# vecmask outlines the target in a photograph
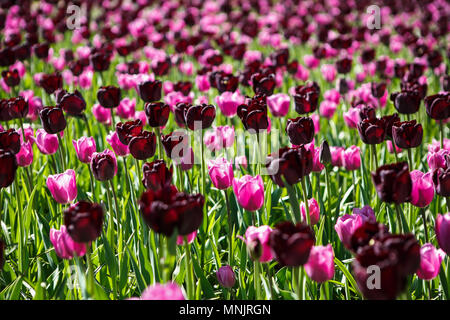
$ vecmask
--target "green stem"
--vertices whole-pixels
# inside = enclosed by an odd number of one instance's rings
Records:
[[[439,125],[440,123],[440,133],[441,133],[440,137],[441,149],[444,149],[444,129],[443,120],[440,120]]]
[[[21,200],[21,194],[19,190],[18,184],[19,176],[17,176],[15,181],[14,182],[15,194],[17,203],[18,211],[18,255],[19,255],[18,259],[18,263],[19,271],[23,273],[24,271],[23,265],[25,257],[24,256],[24,252],[23,239],[24,237],[22,233],[24,231],[23,224],[23,210]]]
[[[118,235],[120,238],[121,234],[121,225],[120,221],[119,207],[116,193],[112,180],[109,180],[110,189],[111,189],[113,196],[115,204],[115,213],[117,224],[117,229]]]
[[[254,278],[255,292],[256,300],[260,300],[261,299],[260,272],[260,264],[256,259],[254,262],[254,270],[255,270],[254,274]]]
[[[421,213],[424,226],[425,240],[426,243],[429,243],[429,239],[428,234],[427,224],[425,210],[424,208],[420,208],[420,211]]]
[[[377,155],[376,146],[377,145],[373,144],[371,145],[373,158],[375,166],[375,171],[378,167],[378,160]]]
[[[307,192],[306,188],[305,179],[303,178],[302,177],[301,182],[303,197],[303,201],[305,205],[306,213],[306,219],[308,226],[311,226],[311,219],[310,214],[309,205],[307,197]]]
[[[87,290],[90,297],[93,297],[94,295],[94,282],[93,267],[91,257],[91,249],[89,243],[86,243],[86,258],[88,267],[87,270]]]
[[[93,137],[92,136],[88,120],[85,114],[82,117],[86,125],[89,137]]]
[[[194,299],[193,291],[194,285],[192,270],[191,258],[190,253],[190,246],[187,239],[187,236],[184,236],[184,242],[186,257],[186,263],[187,283],[187,291],[188,299]]]
[[[233,229],[231,218],[230,208],[227,190],[224,190],[225,197],[227,209],[228,227],[228,231],[229,251],[229,264],[232,268],[233,264],[233,247],[232,243]]]
[[[90,184],[91,188],[92,196],[94,200],[94,202],[97,202],[97,198],[95,192],[94,182],[94,178],[89,164],[88,165],[88,169],[90,177]]]
[[[58,138],[59,146],[59,154],[61,158],[62,168],[64,172],[65,170],[65,155],[64,146],[61,138],[61,134],[59,133],[57,134],[56,134]]]
[[[304,299],[303,294],[303,292],[304,272],[303,266],[299,266],[301,267],[298,267],[299,271],[298,270],[299,274],[298,281],[299,279],[298,288],[298,298],[299,300],[303,300]]]
[[[398,222],[397,220],[398,231],[399,233],[402,232],[404,233],[404,229],[405,229],[403,225],[401,209],[399,204],[395,204],[395,206],[397,218]]]
[[[396,161],[397,163],[398,161],[398,159],[397,148],[393,140],[391,142],[393,148],[394,154]]]
[[[410,148],[407,149],[408,157],[409,165],[409,169],[411,172],[413,165],[412,152]]]

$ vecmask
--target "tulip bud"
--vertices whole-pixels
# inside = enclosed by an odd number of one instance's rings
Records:
[[[225,265],[218,269],[216,273],[217,279],[220,285],[226,288],[231,288],[234,286],[236,279],[235,280],[235,275],[233,270],[229,265]]]
[[[321,163],[325,165],[330,164],[332,160],[330,149],[327,141],[325,140],[321,143],[319,157]]]

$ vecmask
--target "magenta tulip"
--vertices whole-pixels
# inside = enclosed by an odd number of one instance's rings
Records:
[[[22,142],[20,151],[16,154],[17,164],[22,167],[26,167],[32,164],[33,160],[33,154],[32,141],[25,142],[27,143]]]
[[[367,221],[368,222],[375,223],[376,221],[376,219],[374,211],[369,205],[366,205],[362,208],[353,208],[352,212],[354,216],[355,215],[358,215],[362,217],[363,223]]]
[[[225,265],[218,269],[216,273],[217,279],[220,285],[226,288],[231,288],[234,286],[235,282],[236,281],[234,272],[232,268],[228,265]]]
[[[439,274],[442,261],[445,255],[444,251],[440,249],[436,249],[431,243],[426,243],[421,247],[420,254],[421,257],[420,266],[416,273],[419,278],[425,280],[431,280],[435,278]]]
[[[326,245],[328,246],[313,246],[310,252],[308,262],[304,266],[306,272],[309,277],[316,282],[321,283],[332,279],[334,275],[335,270],[334,261],[334,253],[331,244]]]
[[[92,112],[95,118],[98,122],[110,125],[112,120],[111,109],[105,108],[103,107],[99,104],[94,104],[92,108]]]
[[[308,200],[308,204],[310,217],[311,225],[314,225],[318,223],[320,216],[320,208],[318,202],[313,198],[309,199]],[[307,221],[305,203],[301,202],[300,206],[302,217],[305,222]]]
[[[48,176],[47,181],[47,186],[56,202],[62,204],[66,204],[72,202],[77,196],[77,191],[75,171],[70,169],[60,174],[52,175]]]
[[[260,227],[250,226],[247,229],[245,233],[245,239],[239,236],[246,244],[248,249],[253,250],[257,248],[258,252],[256,253],[256,257],[254,256],[258,261],[263,263],[271,261],[273,258],[269,242],[270,240],[270,235],[272,231],[270,227],[265,225]]]
[[[207,164],[208,168],[208,172],[212,182],[214,186],[218,189],[223,190],[228,188],[232,185],[232,181],[234,176],[233,171],[232,164],[224,158],[218,158],[215,160],[209,160]]]
[[[56,253],[60,258],[65,259],[71,259],[76,256],[81,257],[85,255],[86,251],[86,245],[83,243],[78,243],[72,240],[72,239],[68,233],[65,225],[61,225],[60,231],[52,228],[50,230],[50,240],[54,247]]]
[[[81,137],[80,139],[76,140],[72,140],[77,156],[80,161],[84,163],[90,163],[91,158],[93,153],[96,152],[96,145],[95,141],[93,137]]]
[[[345,215],[338,218],[334,228],[338,235],[340,240],[347,249],[351,248],[351,238],[355,230],[359,228],[363,223],[363,218],[359,215]]]
[[[33,138],[41,153],[48,155],[54,154],[58,150],[59,144],[57,136],[54,134],[49,134],[43,129],[38,129],[36,132],[36,138]]]
[[[425,207],[429,205],[432,201],[434,197],[434,185],[432,179],[432,173],[430,172],[426,173],[426,174],[418,170],[413,170],[415,171],[410,172],[412,183],[411,199],[410,201],[414,206],[419,207]]]
[[[186,236],[187,238],[188,243],[191,244],[195,239],[197,234],[197,230],[194,231]],[[184,245],[184,236],[177,236],[177,245],[181,245],[180,246]]]
[[[113,149],[115,153],[119,156],[126,156],[130,153],[129,148],[129,146],[122,143],[119,139],[116,131],[111,131],[106,138],[106,140],[108,143]]]
[[[255,177],[249,175],[245,175],[239,179],[235,177],[232,182],[233,190],[235,194],[240,206],[249,211],[255,211],[261,208],[263,204],[264,200],[264,187],[262,179],[260,175],[258,175]]]
[[[238,170],[239,168],[239,166],[241,166],[246,169],[247,169],[248,165],[246,156],[244,154],[243,156],[239,156],[235,157],[235,166]]]
[[[436,219],[435,230],[437,240],[440,247],[447,255],[450,255],[450,213],[448,213],[444,215],[438,214]]]
[[[360,148],[356,146],[353,145],[342,152],[342,159],[343,165],[346,170],[358,170],[360,167],[361,163],[360,152]]]
[[[232,117],[236,115],[238,106],[244,103],[245,101],[245,97],[240,94],[240,93],[236,91],[236,92],[225,91],[220,95],[215,98],[215,101],[217,105],[220,109],[223,115],[227,117]]]
[[[174,282],[170,282],[165,284],[156,283],[146,288],[141,295],[140,300],[185,300],[184,294],[179,286]]]
[[[332,159],[331,163],[333,167],[334,166],[340,167],[343,166],[343,162],[342,155],[345,150],[345,148],[343,147],[337,147],[331,146],[330,149]]]
[[[282,117],[286,116],[289,110],[290,104],[290,96],[286,94],[280,93],[267,97],[267,104],[272,115],[276,117]]]

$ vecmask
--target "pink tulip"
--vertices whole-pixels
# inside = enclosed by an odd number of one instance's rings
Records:
[[[16,157],[18,165],[22,167],[26,167],[32,164],[33,160],[33,152],[31,140],[29,140],[29,141],[25,143],[23,142],[21,143],[21,147],[19,153],[16,154]]]
[[[324,117],[325,117],[329,119],[333,117],[337,108],[337,104],[335,102],[326,100],[324,100],[320,103],[319,110],[320,114]]]
[[[254,244],[255,241],[258,241],[258,245],[259,245],[261,249],[261,253],[259,257],[258,261],[263,263],[271,261],[273,257],[269,243],[272,230],[269,226],[261,226],[259,227],[251,226],[247,228],[245,234],[245,238],[239,237],[245,242],[247,246]]]
[[[366,205],[362,208],[353,208],[352,213],[354,214],[352,215],[357,215],[361,216],[363,224],[365,222],[367,222],[375,223],[376,219],[375,214],[373,210],[369,205]]]
[[[337,72],[334,66],[334,65],[329,64],[325,64],[321,66],[320,70],[324,79],[328,82],[332,82],[335,80]]]
[[[310,254],[307,262],[304,266],[306,272],[309,277],[314,281],[321,283],[332,279],[334,275],[335,270],[334,261],[334,253],[331,244],[326,245],[328,246],[313,246],[310,252]]]
[[[235,166],[238,170],[239,166],[241,166],[246,169],[248,167],[247,160],[246,156],[244,154],[243,156],[239,156],[235,157]]]
[[[107,108],[102,107],[100,104],[94,104],[92,108],[92,112],[97,121],[109,125],[111,124],[111,110]]]
[[[182,171],[187,171],[191,169],[192,169],[193,165],[194,165],[195,161],[193,150],[191,147],[190,147],[188,152],[184,153],[182,157],[178,159],[174,159],[174,163],[180,167]]]
[[[131,99],[130,100],[127,96],[126,98],[122,99],[119,105],[116,110],[119,117],[126,119],[132,119],[135,113],[136,100],[135,98]]]
[[[255,211],[261,208],[263,204],[264,200],[264,187],[262,179],[260,175],[258,175],[255,177],[249,175],[245,175],[239,179],[234,177],[232,184],[233,190],[240,205],[245,209],[249,211]]]
[[[267,97],[267,104],[271,113],[276,117],[282,117],[286,116],[289,110],[290,104],[290,99],[289,95],[281,93],[278,93]]]
[[[345,150],[345,148],[343,147],[339,147],[331,146],[330,149],[331,154],[332,158],[331,164],[334,166],[340,167],[343,166],[342,155]]]
[[[235,137],[235,131],[233,126],[229,127],[231,126],[225,125],[227,126],[219,126],[215,128],[216,136],[217,134],[220,138],[221,137],[223,147],[228,148],[233,146]]]
[[[316,113],[315,113],[310,116],[310,117],[313,121],[314,125],[314,130],[316,135],[320,130],[320,118],[318,114]],[[270,117],[269,119],[269,125],[270,123]]]
[[[118,156],[127,156],[129,153],[129,149],[128,145],[123,144],[119,139],[116,131],[111,131],[106,138],[106,140],[110,145]]]
[[[235,282],[236,281],[234,272],[232,268],[228,265],[225,265],[218,269],[216,273],[217,279],[220,285],[226,288],[231,288],[234,286]]]
[[[22,133],[22,129],[20,128],[16,131],[19,133],[21,142],[24,142],[24,136],[26,141],[30,141],[32,145],[33,144],[33,140],[31,139],[34,135],[34,129],[29,126],[25,128],[24,129],[24,135]]]
[[[138,120],[137,119],[141,120],[141,121],[144,127],[147,123],[147,118],[145,112],[146,111],[136,111],[133,117],[134,120]]]
[[[331,89],[324,92],[324,99],[330,101],[335,102],[333,103],[339,104],[340,98],[340,94],[338,90],[335,89]]]
[[[196,84],[199,90],[199,91],[204,92],[208,91],[210,89],[210,85],[208,75],[198,75],[196,78]]]
[[[312,55],[304,55],[304,62],[308,69],[313,69],[319,66],[320,60],[316,58]]]
[[[429,172],[425,174],[418,170],[413,170],[410,174],[412,181],[411,203],[415,206],[420,207],[425,207],[429,205],[432,201],[434,197],[434,185],[432,179],[432,174],[433,173]]]
[[[223,115],[227,117],[231,117],[235,116],[237,111],[237,107],[241,104],[244,103],[245,99],[239,92],[231,92],[228,91],[224,92],[215,98],[215,101],[220,109]]]
[[[446,169],[446,161],[445,157],[450,155],[450,150],[441,149],[436,152],[429,151],[427,155],[427,162],[430,169],[430,171],[435,171],[434,170],[442,168],[442,169]]]
[[[345,215],[338,218],[334,228],[337,233],[339,238],[346,248],[351,248],[351,238],[355,230],[359,228],[363,223],[363,218],[359,215]]]
[[[187,239],[189,244],[191,244],[194,240],[195,239],[197,234],[197,230],[195,230],[195,231],[187,235]],[[184,245],[184,236],[177,236],[177,245]]]
[[[207,164],[208,168],[208,172],[212,182],[214,186],[218,189],[223,190],[229,188],[232,184],[232,180],[234,176],[233,171],[232,164],[224,158],[218,158],[215,160],[209,160]]]
[[[312,199],[308,199],[308,204],[310,217],[311,225],[314,225],[318,223],[320,216],[320,208],[318,203],[315,198],[310,198]],[[301,202],[300,207],[303,220],[303,221],[307,221],[306,211],[305,204],[304,202]]]
[[[442,261],[445,255],[444,251],[440,249],[436,249],[431,243],[426,243],[421,247],[420,252],[421,259],[419,268],[416,273],[419,278],[425,280],[431,280],[435,278],[439,274]]]
[[[58,150],[59,144],[57,136],[54,134],[49,134],[43,129],[38,129],[36,132],[36,138],[33,138],[41,153],[48,155],[54,154]]]
[[[360,148],[354,145],[344,150],[342,154],[342,159],[343,165],[346,170],[357,170],[359,169],[361,164],[360,153]]]
[[[343,113],[343,117],[345,122],[349,128],[357,128],[357,126],[360,121],[360,112],[359,108],[353,107],[347,111]]]
[[[70,169],[64,172],[64,173],[53,175],[48,176],[46,183],[55,201],[61,204],[66,204],[72,202],[77,196],[77,191],[75,171]]]
[[[436,219],[435,230],[437,240],[440,247],[447,255],[450,255],[450,213],[448,213],[444,215],[438,214]]]
[[[388,140],[386,141],[388,150],[390,154],[394,153],[393,144],[391,140]],[[397,154],[398,153],[402,152],[402,149],[397,146],[394,143],[396,150]]]
[[[54,247],[56,253],[60,258],[65,259],[71,259],[75,256],[81,257],[85,255],[86,251],[86,245],[83,243],[78,243],[72,240],[66,229],[66,225],[62,225],[60,229],[61,230],[57,230],[52,228],[50,230],[50,240]]]
[[[95,141],[93,137],[81,137],[80,139],[76,140],[72,140],[77,156],[80,161],[84,163],[90,163],[91,157],[94,152],[96,152],[96,145]]]
[[[141,295],[140,300],[185,300],[184,294],[178,285],[174,282],[170,282],[165,284],[156,283],[147,287]]]

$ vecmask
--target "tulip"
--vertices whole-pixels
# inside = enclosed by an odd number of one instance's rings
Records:
[[[268,157],[266,163],[266,167],[271,178],[278,186],[283,187],[285,186],[282,176],[290,186],[298,182],[312,171],[313,161],[313,155],[311,151],[306,149],[303,145],[298,147],[290,148],[286,147],[279,150],[276,158],[273,154]]]
[[[411,114],[415,113],[419,110],[421,99],[420,94],[416,91],[407,90],[403,90],[400,92],[392,93],[390,98],[393,102],[394,106],[399,113],[406,114]]]
[[[240,206],[249,211],[254,211],[258,210],[262,207],[264,200],[264,185],[262,179],[260,175],[253,177],[249,175],[245,175],[239,179],[237,178],[233,178],[232,184],[234,192]]]
[[[309,258],[307,262],[304,266],[306,272],[309,277],[316,282],[321,283],[332,279],[334,275],[334,253],[331,244],[326,245],[328,246],[313,246],[310,253]]]
[[[400,122],[400,119],[397,113],[394,113],[394,114],[386,116],[384,116],[380,119],[384,122],[385,126],[385,132],[386,136],[385,139],[388,140],[392,140],[393,138],[393,131],[392,129],[395,123]]]
[[[97,93],[97,98],[99,102],[102,107],[112,109],[110,108],[115,108],[120,104],[121,98],[121,92],[119,88],[112,86],[104,86],[100,87]]]
[[[418,147],[421,144],[423,136],[423,129],[421,124],[417,124],[415,119],[411,121],[399,122],[394,123],[392,127],[392,133],[393,139],[395,144],[401,148],[405,149]]]
[[[17,164],[22,167],[26,167],[32,164],[33,160],[33,152],[32,145],[31,141],[25,142],[27,143],[22,142],[20,151],[16,155],[17,160]]]
[[[330,83],[334,81],[336,77],[336,70],[334,66],[329,64],[325,64],[321,66],[320,70],[322,74],[325,81],[330,82]]]
[[[68,114],[74,116],[81,116],[83,112],[86,108],[86,103],[80,92],[76,89],[74,93],[65,93],[59,102],[59,107],[60,107]]]
[[[276,117],[282,117],[286,116],[289,110],[290,104],[290,99],[289,95],[281,93],[278,93],[267,97],[267,104],[271,113]]]
[[[434,187],[432,179],[432,173],[430,172],[426,173],[426,174],[418,170],[413,170],[410,174],[412,182],[412,187],[411,198],[410,202],[417,207],[425,207],[429,205],[432,201],[434,197]]]
[[[151,189],[155,191],[159,190],[171,184],[172,177],[173,173],[173,167],[168,168],[163,160],[156,160],[150,163],[145,163],[142,168],[143,173],[143,177],[142,182],[146,189]]]
[[[308,144],[313,140],[315,131],[314,128],[314,123],[312,119],[308,117],[299,117],[295,119],[287,119],[286,132],[289,137],[290,142],[294,145]]]
[[[59,144],[57,136],[54,134],[49,134],[43,129],[38,129],[36,132],[36,138],[33,138],[40,151],[44,154],[49,155],[54,154],[58,150]]]
[[[218,189],[223,190],[229,188],[232,184],[234,176],[233,171],[232,164],[224,158],[218,158],[215,160],[209,160],[207,164],[208,170],[209,175],[214,186]]]
[[[76,140],[72,140],[77,156],[80,161],[84,163],[90,163],[92,155],[92,154],[96,152],[96,145],[95,141],[93,137],[81,137],[80,139]],[[107,140],[108,142],[108,137]]]
[[[190,143],[188,135],[181,131],[175,131],[167,135],[162,135],[161,140],[166,153],[168,157],[174,160],[182,158],[184,154],[188,152],[188,148]]]
[[[165,126],[168,120],[170,112],[170,106],[161,102],[155,102],[153,103],[146,103],[144,109],[145,107],[145,112],[148,122],[151,127],[161,127]]]
[[[199,91],[204,92],[208,91],[210,88],[210,84],[208,79],[209,79],[207,75],[197,75],[196,80],[196,84],[199,90]]]
[[[132,156],[136,159],[141,160],[145,160],[151,157],[155,154],[156,148],[156,135],[152,132],[147,131],[143,131],[131,138],[129,145],[129,149]]]
[[[168,282],[170,283],[162,284],[156,283],[146,288],[139,299],[142,300],[185,300],[184,294],[178,285],[174,282]]]
[[[357,170],[359,169],[361,164],[360,153],[360,148],[356,146],[353,145],[342,152],[342,158],[343,166],[344,166],[346,170]]]
[[[409,171],[407,162],[394,163],[396,164],[385,165],[378,168],[376,172],[372,172],[372,179],[378,195],[381,200],[385,202],[398,204],[409,201],[412,189],[412,180]]]
[[[345,151],[345,148],[343,147],[337,147],[333,146],[329,148],[331,156],[331,165],[334,166],[339,167],[343,166],[343,156],[342,156]]]
[[[21,145],[21,136],[18,132],[13,129],[8,129],[10,130],[0,132],[0,149],[7,150],[9,150],[15,154],[16,154],[20,151]]]
[[[308,199],[308,203],[310,218],[311,225],[314,225],[318,223],[320,216],[320,208],[318,204],[316,199],[312,198]],[[307,221],[305,204],[306,203],[302,202],[300,204],[300,208],[302,216],[304,221]]]
[[[111,111],[110,109],[102,107],[100,104],[94,104],[92,108],[92,112],[97,121],[109,125],[111,124],[111,117],[112,119]]]
[[[17,162],[16,157],[11,151],[7,150],[0,149],[0,188],[5,188],[9,186],[14,182],[16,171],[18,166]]]
[[[447,168],[446,161],[445,157],[450,157],[450,150],[441,149],[436,152],[430,151],[429,151],[427,155],[427,161],[430,171],[433,171],[437,169],[445,169]]]
[[[385,125],[383,121],[374,117],[373,119],[365,119],[360,122],[357,127],[361,140],[366,144],[372,144],[370,145],[378,144],[384,141],[385,137]]]
[[[77,192],[75,170],[70,169],[60,174],[52,175],[48,176],[46,183],[55,201],[61,204],[66,204],[72,202],[77,196]]]
[[[338,105],[335,102],[331,101],[325,100],[321,102],[319,109],[320,114],[324,117],[330,119],[334,116],[336,110]]]
[[[110,180],[116,175],[117,171],[117,161],[114,152],[108,149],[107,149],[102,152],[98,153],[98,152],[93,153],[91,160],[91,169],[95,178],[100,181]]]
[[[440,249],[436,249],[431,243],[426,243],[421,247],[420,252],[421,259],[419,268],[416,273],[419,278],[425,280],[431,280],[435,278],[439,274],[442,261],[445,256],[445,252]]]
[[[141,119],[136,119],[138,120],[130,121],[123,123],[121,122],[117,123],[116,128],[115,127],[120,142],[128,146],[132,138],[137,136],[141,133],[143,129],[143,125]]]
[[[239,156],[235,157],[235,165],[237,169],[239,165],[240,166],[241,166],[246,169],[248,167],[247,160],[246,156],[244,154],[243,156]]]
[[[136,112],[135,109],[136,104],[136,100],[135,98],[131,99],[127,98],[122,99],[117,109],[117,113],[120,117],[125,119],[129,119],[133,118]]]
[[[261,226],[259,227],[251,226],[247,228],[245,234],[245,238],[240,238],[247,244],[247,249],[253,259],[257,260],[262,263],[271,261],[273,258],[270,246],[270,236],[272,229],[268,226]]]
[[[336,61],[336,69],[338,73],[342,74],[346,74],[350,72],[352,67],[352,59],[344,57]]]
[[[60,107],[45,107],[39,112],[42,124],[46,132],[50,134],[56,134],[64,130],[67,124],[62,110]]]
[[[203,105],[192,106],[188,107],[185,113],[185,123],[187,127],[191,130],[207,129],[211,126],[214,120],[216,115],[216,111],[214,105],[201,104]]]
[[[385,94],[386,88],[386,83],[384,82],[377,83],[373,82],[370,84],[371,88],[371,92],[372,96],[379,99]]]
[[[270,245],[273,255],[278,262],[283,266],[297,267],[303,265],[307,262],[310,255],[311,248],[313,247],[315,241],[314,236],[309,226],[305,224],[299,223],[295,226],[292,222],[286,221],[277,225],[270,235]]]
[[[64,223],[70,236],[75,242],[82,243],[88,243],[94,241],[100,236],[102,228],[104,216],[103,209],[101,205],[84,201],[80,201],[72,205],[64,211]]]
[[[195,239],[197,235],[197,230],[191,233],[186,236],[187,238],[188,244],[192,244]],[[177,239],[177,245],[181,246],[184,245],[184,236],[178,236]]]
[[[375,223],[376,221],[375,213],[374,212],[372,208],[368,205],[367,205],[362,208],[353,208],[352,213],[354,214],[352,215],[357,215],[361,216],[362,220],[362,222],[367,222]]]
[[[437,215],[435,227],[436,237],[439,245],[442,250],[448,255],[450,255],[450,213],[448,213],[443,215],[439,214]]]
[[[143,193],[139,201],[139,208],[144,220],[155,233],[161,233],[167,237],[171,236],[176,228],[179,235],[185,236],[195,231],[201,225],[203,218],[203,213],[204,197],[200,194],[186,194],[180,192],[172,185],[156,191],[148,190]]]
[[[152,102],[161,100],[161,93],[162,85],[161,81],[158,80],[152,81],[149,80],[139,84],[138,87],[138,91],[141,98],[145,102]]]
[[[12,119],[21,119],[25,117],[28,113],[29,109],[28,103],[23,97],[19,96],[19,97],[9,99],[8,102],[8,111]]]
[[[296,87],[294,97],[295,105],[295,109],[297,113],[302,114],[312,113],[317,109],[320,90],[319,86],[314,82],[305,85]]]
[[[60,258],[65,259],[71,259],[76,256],[81,257],[86,254],[86,248],[85,244],[76,242],[72,240],[68,233],[65,224],[58,230],[51,228],[50,231],[50,240],[54,247],[56,253]]]
[[[432,177],[435,188],[437,194],[443,197],[450,197],[450,167],[448,161],[447,162],[447,169],[443,170],[444,169],[440,169],[434,170],[433,175]]]
[[[122,143],[119,139],[118,135],[116,131],[111,131],[106,138],[106,140],[108,143],[113,149],[117,156],[126,156],[130,153],[129,148],[129,146]]]
[[[337,234],[340,240],[348,250],[351,248],[351,239],[354,232],[363,224],[363,220],[362,216],[358,215],[343,215],[345,216],[339,217],[334,227]]]
[[[429,117],[436,120],[444,120],[450,117],[450,95],[448,92],[443,94],[437,94],[430,96],[426,97],[424,101],[426,107],[426,111]]]
[[[39,82],[39,85],[44,89],[47,94],[52,94],[59,89],[61,89],[63,84],[62,77],[59,73],[56,73],[52,74],[43,74]]]
[[[225,265],[218,269],[216,273],[217,279],[220,285],[226,288],[231,288],[234,286],[235,282],[236,281],[234,272],[232,268],[228,265]]]

